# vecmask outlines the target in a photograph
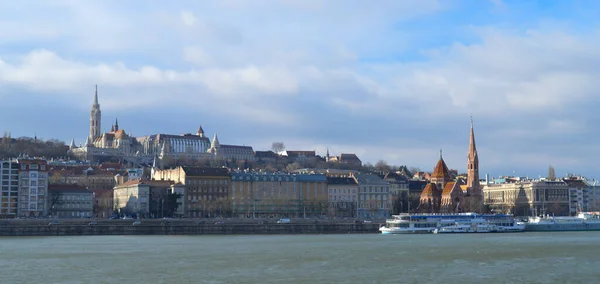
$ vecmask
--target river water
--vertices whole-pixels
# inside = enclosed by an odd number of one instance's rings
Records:
[[[376,234],[320,235],[259,235],[237,236],[89,236],[67,237],[16,237],[0,238],[0,283],[287,283],[530,283],[598,283],[600,279],[600,232],[528,232],[509,234],[422,235],[380,235]]]

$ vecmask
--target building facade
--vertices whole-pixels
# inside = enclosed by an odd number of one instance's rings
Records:
[[[383,180],[390,184],[390,191],[392,198],[392,214],[397,214],[403,212],[408,212],[409,204],[409,181],[407,177],[398,173],[388,173],[383,176]]]
[[[48,173],[47,163],[45,160],[33,159],[18,159],[19,169],[19,176],[18,217],[45,217],[48,213],[47,207]]]
[[[235,217],[258,218],[279,218],[283,217],[294,218],[313,217],[326,215],[328,207],[327,200],[327,181],[325,176],[321,174],[298,174],[276,173],[242,172],[233,172],[231,178],[231,201]]]
[[[183,196],[180,196],[175,205],[170,201],[170,195],[176,193],[181,194],[183,185],[167,180],[151,180],[140,179],[129,181],[115,187],[113,201],[115,209],[120,215],[137,217],[142,218],[158,218],[179,216],[185,205]]]
[[[329,217],[344,218],[357,218],[358,198],[359,186],[355,179],[351,177],[327,177],[327,187],[329,206]]]
[[[491,184],[484,186],[484,191],[485,202],[493,212],[502,213],[510,213],[518,216],[547,215],[568,215],[570,206],[569,195],[569,186],[563,181],[552,181],[520,179],[515,181],[504,183]]]
[[[357,218],[385,218],[389,217],[391,213],[392,203],[390,188],[390,184],[379,177],[375,175],[365,174],[356,174],[352,176],[356,181],[359,187],[358,196]]]
[[[0,218],[16,218],[18,211],[19,184],[18,182],[19,172],[19,167],[16,160],[5,160],[0,162],[0,184],[1,188],[0,193]]]
[[[172,181],[176,184],[181,184],[184,189],[184,197],[185,201],[184,210],[186,216],[191,217],[204,217],[208,218],[217,217],[231,216],[232,212],[231,203],[229,199],[229,195],[231,183],[231,175],[226,168],[209,168],[180,166],[174,169],[154,169],[152,175],[152,180],[157,180]]]
[[[48,202],[47,206],[49,215],[55,218],[90,218],[94,216],[93,212],[94,200],[93,192],[85,187],[73,184],[53,184],[48,186]]]

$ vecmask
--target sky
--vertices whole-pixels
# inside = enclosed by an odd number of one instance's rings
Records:
[[[473,119],[480,163],[480,175],[546,176],[551,164],[558,175],[581,174],[591,178],[600,177],[599,121],[600,75],[600,1],[522,0],[391,0],[365,1],[343,0],[319,1],[315,0],[97,1],[0,1],[0,129],[16,137],[25,136],[83,142],[89,132],[89,113],[97,84],[104,132],[117,117],[120,128],[135,136],[163,133],[173,134],[194,133],[200,124],[210,138],[217,132],[221,144],[250,145],[256,150],[268,150],[273,142],[284,142],[288,150],[314,150],[319,154],[356,153],[365,163],[383,160],[392,165],[408,165],[432,172],[441,150],[448,167],[466,172],[471,115]]]

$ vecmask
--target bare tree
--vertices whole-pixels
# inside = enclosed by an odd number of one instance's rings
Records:
[[[548,171],[548,177],[546,177],[550,180],[555,180],[556,178],[555,169],[550,164]]]
[[[57,211],[57,207],[63,203],[62,198],[63,194],[59,191],[53,191],[49,193],[49,203],[48,210],[50,215],[54,216]]]
[[[375,165],[375,169],[380,172],[382,173],[386,173],[390,172],[390,168],[391,169],[387,162],[383,160],[379,160]]]
[[[281,154],[286,148],[284,143],[282,142],[273,142],[271,147],[272,151],[276,153],[277,154]]]
[[[414,174],[418,172],[422,172],[422,169],[418,167],[410,167],[407,169],[411,172],[410,173],[414,175]]]

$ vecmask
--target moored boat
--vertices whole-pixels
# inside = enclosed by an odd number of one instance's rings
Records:
[[[526,222],[526,231],[600,231],[600,212],[583,212],[575,216],[561,216],[553,217],[555,216],[532,217]]]
[[[523,231],[525,227],[514,219],[512,215],[500,214],[455,213],[432,213],[428,214],[407,214],[393,215],[392,219],[388,219],[385,226],[383,226],[378,230],[383,234],[405,234],[428,233],[432,233],[436,230],[440,231],[441,228],[452,227],[457,228],[457,224],[462,226],[466,224],[470,226],[474,222],[479,222],[482,227],[476,230],[483,232],[486,226],[493,227],[495,232],[518,232]]]
[[[514,220],[512,226],[504,223],[497,224],[481,218],[469,220],[461,220],[454,223],[453,225],[445,226],[438,228],[433,231],[435,234],[442,233],[496,233],[519,232],[523,232],[525,228],[525,225],[518,221]]]

